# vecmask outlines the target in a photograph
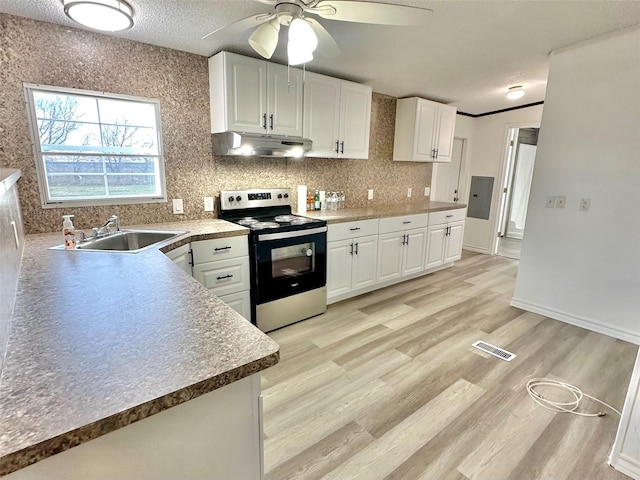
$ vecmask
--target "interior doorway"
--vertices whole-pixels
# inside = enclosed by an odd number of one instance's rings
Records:
[[[461,175],[464,153],[465,155],[465,140],[460,138],[454,138],[451,160],[451,163],[444,163],[434,164],[435,171],[434,180],[430,197],[431,200],[447,202],[458,202],[461,197],[461,193],[463,188]]]
[[[500,220],[498,228],[498,241],[496,247],[496,254],[516,259],[520,258],[521,243],[525,233],[527,209],[535,160],[539,130],[536,126],[525,128],[513,128],[509,130],[507,154],[507,164],[505,170],[501,208]]]

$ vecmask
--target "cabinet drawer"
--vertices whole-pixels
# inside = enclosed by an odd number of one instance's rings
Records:
[[[248,255],[248,235],[229,237],[207,240],[192,242],[191,246],[193,253],[193,257],[194,265],[230,258],[242,257]]]
[[[218,296],[234,293],[244,290],[250,290],[249,258],[246,256],[237,258],[217,261],[197,265],[193,267],[193,277]]]
[[[398,232],[410,229],[426,227],[428,224],[429,214],[423,214],[407,215],[380,219],[380,226],[379,231],[381,234],[394,232]]]
[[[369,219],[371,220],[366,220],[342,223],[329,225],[328,229],[327,240],[330,241],[335,241],[358,237],[378,234],[378,229],[379,219]]]
[[[461,220],[465,220],[466,216],[466,208],[462,208],[458,209],[448,210],[443,211],[433,212],[429,214],[429,225],[434,225],[447,223]]]

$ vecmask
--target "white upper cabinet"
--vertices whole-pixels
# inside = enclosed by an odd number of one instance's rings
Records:
[[[237,131],[295,136],[302,136],[302,94],[303,88],[302,71],[269,62],[226,52],[221,52],[209,59],[210,98],[212,133],[228,131]]]
[[[369,143],[372,89],[368,86],[313,73],[308,72],[305,79],[304,92],[304,136],[313,140],[313,149],[306,156],[338,158],[367,159],[369,154]]]
[[[441,162],[450,162],[452,151],[457,108],[416,97],[397,100],[393,161]]]

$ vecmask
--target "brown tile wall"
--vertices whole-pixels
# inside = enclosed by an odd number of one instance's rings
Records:
[[[203,212],[203,196],[214,196],[222,189],[291,187],[295,192],[297,184],[307,184],[309,189],[344,190],[348,207],[366,206],[367,188],[374,188],[374,204],[407,202],[406,189],[410,186],[414,191],[413,201],[422,201],[423,187],[431,185],[431,165],[392,161],[396,98],[373,93],[370,147],[370,158],[366,160],[304,159],[294,160],[257,158],[213,157],[211,152],[207,58],[192,54],[0,13],[0,167],[20,168],[23,173],[19,189],[26,233],[57,231],[60,227],[62,213],[74,214],[76,228],[88,228],[102,223],[112,214],[120,215],[123,225],[206,218],[212,214]],[[183,198],[185,214],[178,216],[171,214],[171,203],[56,209],[43,209],[40,200],[23,91],[23,82],[75,88],[156,98],[160,99],[168,198]]]

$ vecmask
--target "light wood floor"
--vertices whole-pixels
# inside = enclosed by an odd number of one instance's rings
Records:
[[[499,241],[497,252],[497,254],[503,256],[508,257],[514,259],[520,259],[521,250],[521,246],[522,240],[511,238],[505,237],[501,237]]]
[[[562,379],[621,409],[637,350],[637,346],[508,306],[514,288],[517,260],[466,253],[453,268],[332,305],[324,315],[278,330],[270,335],[281,345],[281,362],[263,373],[265,464],[268,480],[304,479],[501,480],[566,480],[627,479],[606,464],[619,419],[615,414],[593,419],[553,413],[536,406],[523,387],[531,377],[545,376]],[[512,362],[506,362],[469,347],[478,338],[502,347],[518,355]],[[599,406],[585,404],[586,408],[598,411]]]

